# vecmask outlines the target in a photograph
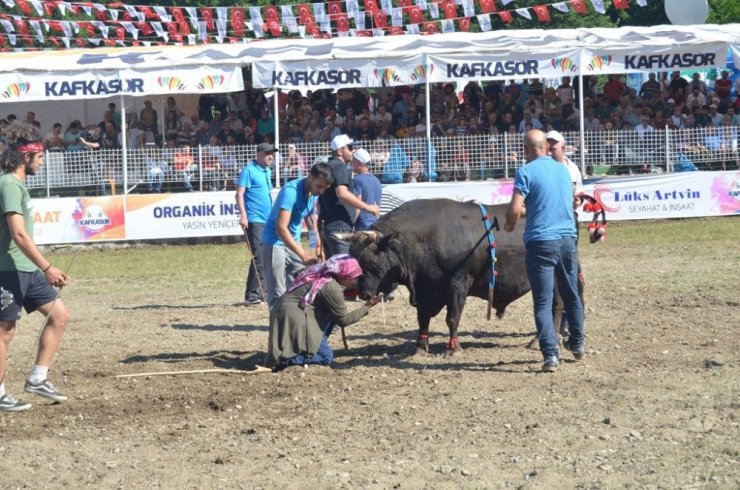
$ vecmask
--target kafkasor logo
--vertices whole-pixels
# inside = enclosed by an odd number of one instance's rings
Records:
[[[564,72],[573,72],[577,71],[577,66],[571,58],[567,57],[562,57],[558,58],[554,58],[551,60],[551,64],[555,69],[559,69]]]
[[[12,99],[19,98],[30,91],[31,84],[27,82],[21,82],[19,83],[13,83],[8,85],[2,93],[2,98],[7,99]]]
[[[602,55],[600,56],[593,56],[591,60],[587,66],[587,70],[591,71],[600,69],[605,66],[609,66],[612,61],[612,55]]]
[[[108,226],[110,226],[112,221],[102,206],[92,204],[88,206],[84,209],[82,218],[79,221],[79,225],[92,231],[99,231]]]

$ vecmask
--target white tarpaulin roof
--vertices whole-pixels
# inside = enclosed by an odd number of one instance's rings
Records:
[[[330,59],[369,59],[413,56],[423,54],[472,54],[486,52],[510,53],[513,57],[520,53],[533,53],[543,49],[552,50],[631,48],[636,54],[648,48],[693,45],[719,42],[727,46],[734,45],[740,52],[740,24],[723,25],[667,26],[550,30],[509,30],[478,33],[454,33],[428,36],[414,35],[371,37],[341,37],[329,39],[281,39],[254,41],[239,44],[151,47],[103,48],[7,53],[1,54],[0,72],[32,72],[57,70],[80,71],[123,69],[175,68],[185,66],[218,65],[244,65],[262,61],[277,62]]]

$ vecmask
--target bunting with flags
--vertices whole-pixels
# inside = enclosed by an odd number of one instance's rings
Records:
[[[453,32],[488,31],[506,27],[514,22],[513,14],[526,21],[544,23],[552,21],[552,12],[558,15],[587,14],[591,11],[605,15],[608,0],[568,0],[523,7],[516,5],[516,0],[332,0],[314,3],[300,3],[262,6],[196,7],[127,5],[119,2],[107,3],[73,2],[62,0],[0,0],[0,49],[33,49],[96,46],[143,46],[176,44],[248,42],[253,39],[292,37],[372,36],[413,34],[428,35]],[[608,6],[620,11],[634,6],[645,7],[648,0],[612,0]]]

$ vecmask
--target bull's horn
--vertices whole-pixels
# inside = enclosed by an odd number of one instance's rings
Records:
[[[357,232],[360,234],[364,237],[365,237],[372,239],[374,243],[375,242],[379,241],[383,236],[380,232],[373,230],[369,230],[365,231]]]
[[[351,241],[352,237],[354,236],[354,232],[336,232],[332,234],[336,239],[344,241]]]

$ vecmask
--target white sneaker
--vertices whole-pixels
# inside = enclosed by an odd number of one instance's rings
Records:
[[[24,389],[26,392],[51,399],[58,402],[66,401],[68,397],[56,390],[48,379],[46,379],[39,383],[32,383],[27,380],[25,384]]]
[[[32,406],[30,403],[19,401],[7,394],[4,394],[0,399],[0,412],[16,412],[23,411],[28,409]]]

